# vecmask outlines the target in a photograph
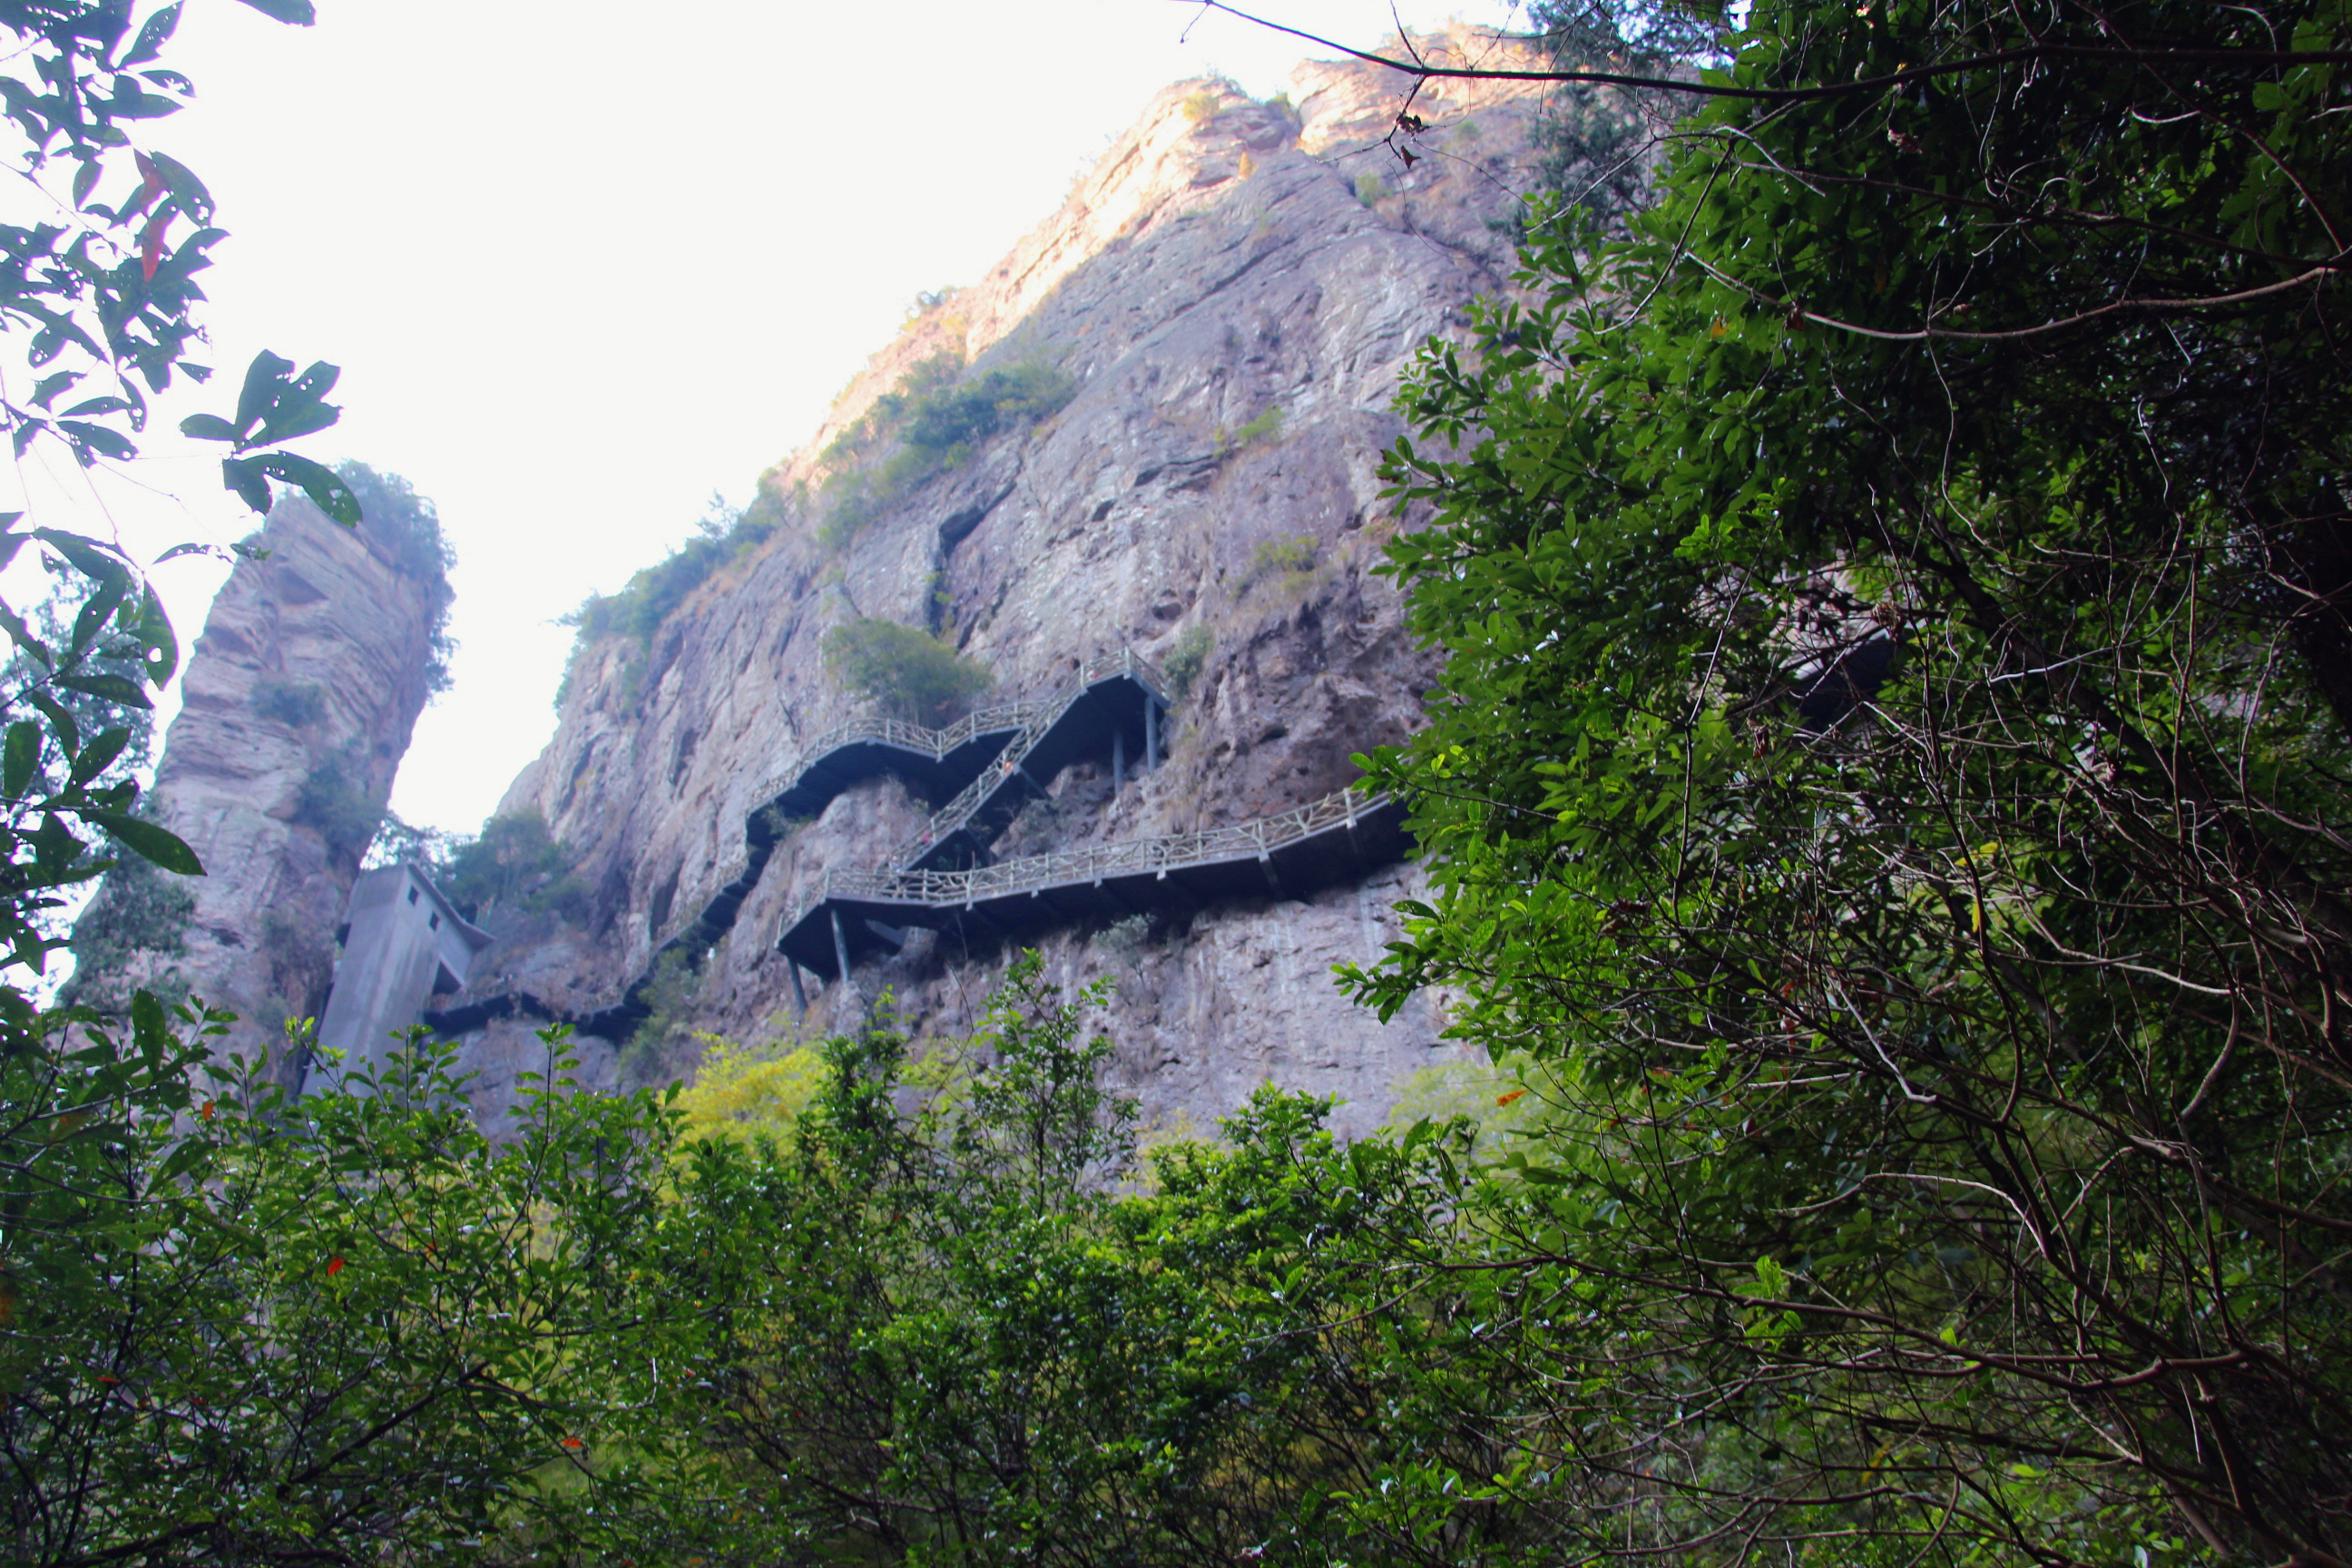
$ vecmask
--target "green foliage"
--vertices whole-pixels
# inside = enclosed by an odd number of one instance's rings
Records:
[[[0,565],[31,544],[68,584],[54,616],[37,616],[47,635],[8,609],[0,621],[15,646],[0,709],[0,928],[1,967],[20,967],[37,976],[62,941],[48,930],[49,912],[63,906],[68,890],[98,877],[110,862],[91,858],[89,834],[175,873],[202,874],[195,856],[181,840],[134,812],[140,787],[122,764],[148,731],[149,687],[161,689],[177,668],[178,644],[160,602],[125,557],[107,544],[55,530],[18,531],[19,514],[0,515]],[[76,605],[69,628],[61,624],[66,605]],[[0,1008],[13,993],[0,985]]]
[[[1263,441],[1270,444],[1278,443],[1282,436],[1285,416],[1280,405],[1271,405],[1241,426],[1229,429],[1222,426],[1215,432],[1214,442],[1220,456],[1230,457]]]
[[[478,836],[453,843],[427,863],[436,885],[466,919],[477,921],[498,909],[514,909],[577,921],[584,911],[587,889],[572,870],[572,858],[568,847],[554,838],[542,815],[536,808],[488,819]]]
[[[108,694],[143,684],[149,661],[147,647],[136,637],[123,634],[119,627],[100,629],[87,643],[81,675],[72,685],[43,681],[50,668],[32,648],[17,641],[0,670],[0,688],[14,695],[39,689],[71,719],[79,734],[95,736],[120,727],[125,733],[119,751],[88,782],[109,786],[131,781],[152,763],[154,729],[151,709],[123,703]],[[101,589],[73,569],[61,555],[44,552],[41,563],[53,578],[51,592],[33,605],[26,618],[26,629],[47,649],[71,647],[81,617]],[[29,787],[53,791],[68,782],[64,756],[45,750]]]
[[[13,1014],[0,1075],[10,1113],[0,1157],[11,1221],[0,1373],[11,1499],[0,1524],[15,1562],[265,1562],[290,1557],[470,1559],[496,1553],[500,1538],[558,1540],[570,1499],[541,1482],[629,1439],[629,1397],[653,1373],[629,1333],[626,1259],[658,1216],[656,1177],[668,1152],[673,1119],[653,1099],[575,1092],[559,1030],[548,1032],[549,1071],[525,1076],[520,1135],[493,1150],[476,1128],[446,1047],[414,1040],[384,1073],[289,1101],[248,1062],[205,1085],[204,1041],[226,1016],[171,1015],[142,994],[124,1035],[89,1016]],[[597,1480],[625,1487],[614,1463]]]
[[[1311,533],[1260,542],[1237,576],[1231,593],[1236,602],[1263,584],[1272,585],[1278,594],[1294,595],[1305,591],[1320,554],[1320,541]]]
[[[1225,95],[1215,88],[1199,89],[1182,100],[1181,110],[1188,122],[1197,127],[1213,123],[1223,109]]]
[[[299,788],[292,820],[320,834],[331,857],[356,861],[374,840],[385,816],[384,801],[368,781],[367,757],[356,742],[321,756],[313,764]]]
[[[1811,97],[1714,100],[1679,132],[1653,208],[1614,246],[1593,226],[1537,226],[1514,301],[1481,306],[1469,343],[1432,345],[1406,394],[1418,431],[1389,472],[1435,521],[1390,546],[1416,630],[1447,654],[1427,734],[1372,772],[1410,796],[1436,889],[1365,994],[1391,1009],[1425,985],[1459,985],[1458,1034],[1545,1058],[1557,1096],[1519,1170],[1557,1208],[1528,1258],[1575,1255],[1574,1316],[1549,1319],[1550,1353],[1594,1370],[1570,1397],[1595,1508],[1621,1500],[1632,1546],[1679,1563],[1738,1562],[1750,1542],[1843,1541],[1824,1561],[2125,1561],[2192,1539],[2250,1559],[2343,1559],[2352,1470],[2332,1431],[2352,1393],[2352,1313],[2317,1278],[2347,1227],[2343,1045],[2324,1019],[2352,949],[2345,778],[2352,777],[2352,572],[2342,476],[2352,472],[2352,377],[2331,326],[2338,218],[2316,205],[2352,184],[2338,65],[2277,56],[2352,44],[2341,6],[2170,4],[1848,7],[1787,1],[1758,5],[1726,83]],[[2131,41],[2162,40],[2176,66],[2133,57]]]
[[[119,856],[93,897],[74,922],[69,942],[76,968],[58,994],[60,1006],[89,1005],[117,1014],[129,1005],[132,988],[126,977],[138,976],[138,984],[170,1004],[187,1000],[187,985],[167,961],[185,952],[185,935],[195,909],[194,894],[184,882],[135,856]]]
[[[942,353],[921,362],[824,450],[824,461],[835,470],[824,489],[826,517],[818,537],[828,549],[839,549],[889,506],[940,472],[960,466],[991,437],[1034,425],[1059,411],[1076,392],[1076,382],[1052,364],[1037,359],[967,374],[957,356]]]
[[[1180,634],[1160,662],[1161,670],[1167,680],[1171,703],[1181,704],[1190,693],[1204,668],[1214,643],[1214,635],[1207,626],[1196,624]]]
[[[710,1035],[699,1036],[707,1053],[690,1085],[678,1092],[674,1103],[685,1139],[717,1137],[787,1139],[801,1114],[825,1091],[831,1068],[824,1053],[814,1047],[779,1044],[754,1047]]]
[[[714,573],[751,554],[773,533],[776,506],[758,504],[739,512],[714,493],[709,509],[691,537],[656,565],[639,571],[614,595],[592,596],[562,621],[578,628],[579,639],[573,657],[575,662],[587,643],[605,637],[628,637],[646,647],[669,616]],[[566,668],[566,689],[556,698],[561,709],[572,674]]]
[[[430,691],[446,690],[450,681],[449,662],[457,648],[446,626],[455,595],[446,575],[456,556],[443,535],[434,502],[416,494],[409,481],[395,474],[382,473],[355,459],[339,464],[333,471],[355,499],[362,531],[383,541],[400,571],[427,588],[429,599],[427,679]]]
[[[1571,216],[1570,233],[1580,221],[1615,237],[1622,234],[1626,218],[1654,200],[1653,180],[1665,138],[1697,100],[1667,89],[1566,82],[1545,100],[1535,127],[1538,184],[1556,200],[1522,212],[1502,226],[1526,238],[1528,218],[1538,213]],[[1556,0],[1531,8],[1529,32],[1558,69],[1597,69],[1654,78],[1692,79],[1703,68],[1722,66],[1728,58],[1729,30],[1721,8],[1634,0]]]
[[[257,715],[298,730],[317,724],[326,714],[325,692],[317,683],[265,680],[256,684],[248,702]]]
[[[936,727],[949,723],[993,684],[986,667],[921,630],[871,617],[848,622],[829,630],[822,642],[827,668],[845,688],[880,705],[887,712],[908,721]]]
[[[28,327],[28,390],[0,403],[0,424],[19,459],[38,438],[61,440],[81,466],[134,458],[149,412],[145,393],[165,391],[177,371],[200,383],[213,372],[187,356],[204,339],[191,309],[203,296],[193,277],[210,265],[209,247],[222,238],[210,193],[186,165],[141,142],[143,125],[178,111],[194,91],[185,76],[158,65],[181,15],[178,3],[152,9],[133,33],[131,3],[64,3],[0,6],[0,26],[15,36],[0,83],[8,123],[24,138],[24,176],[35,188],[43,222],[0,226],[0,316]],[[348,524],[359,520],[347,488],[321,465],[283,450],[259,450],[331,426],[340,411],[323,401],[340,373],[323,362],[295,377],[292,363],[265,351],[249,366],[234,420],[201,414],[182,422],[185,434],[231,444],[223,479],[257,512],[269,510],[271,479],[299,485],[332,516]],[[309,0],[247,0],[279,21],[310,21]],[[175,247],[173,229],[189,226]]]
[[[1359,174],[1353,184],[1354,195],[1361,205],[1370,207],[1387,198],[1392,194],[1383,179],[1377,172],[1368,171]]]

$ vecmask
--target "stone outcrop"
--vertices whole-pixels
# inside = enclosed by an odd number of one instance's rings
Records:
[[[554,740],[509,789],[502,811],[539,811],[573,853],[591,913],[577,923],[484,915],[500,942],[484,954],[467,998],[493,1010],[525,994],[541,1014],[592,1020],[652,969],[656,952],[714,909],[731,917],[696,971],[658,973],[634,993],[655,1015],[626,1048],[586,1043],[599,1081],[689,1071],[698,1031],[754,1040],[817,1035],[853,1023],[856,999],[885,992],[918,1035],[965,1030],[1010,953],[974,932],[909,931],[903,950],[796,1005],[776,926],[830,866],[881,868],[933,805],[887,775],[844,789],[811,821],[778,825],[774,851],[746,879],[746,824],[816,738],[861,709],[828,678],[820,647],[827,629],[860,616],[933,627],[994,672],[1001,698],[1047,691],[1085,660],[1129,647],[1156,661],[1206,647],[1170,722],[1165,763],[1114,792],[1108,756],[1064,767],[993,847],[998,857],[1235,824],[1323,797],[1355,779],[1349,754],[1409,734],[1434,667],[1404,629],[1399,595],[1374,569],[1401,519],[1375,474],[1381,451],[1405,430],[1392,405],[1414,352],[1432,335],[1458,332],[1472,298],[1503,289],[1535,100],[1521,90],[1478,84],[1420,97],[1412,164],[1383,145],[1407,84],[1375,67],[1312,64],[1297,74],[1294,102],[1255,103],[1214,82],[1167,89],[1047,219],[983,279],[924,313],[855,381],[811,441],[762,481],[775,532],[713,575],[647,639],[607,636],[577,651]],[[1157,1121],[1207,1122],[1267,1079],[1343,1098],[1342,1129],[1378,1122],[1399,1077],[1447,1057],[1426,1006],[1383,1025],[1336,991],[1332,965],[1378,958],[1417,873],[1402,864],[1298,900],[1264,891],[1188,911],[1070,924],[1039,942],[1055,976],[1112,979],[1120,1077]],[[945,353],[973,368],[1051,365],[1076,385],[1067,404],[1034,427],[998,435],[886,505],[847,537],[824,537],[827,482],[851,463],[835,444],[914,368]],[[457,1012],[495,1119],[512,1064],[539,1065],[531,1017],[485,1018]]]
[[[416,720],[430,694],[436,619],[447,590],[378,531],[339,527],[299,496],[279,500],[252,542],[267,557],[240,560],[216,597],[184,671],[183,705],[170,728],[148,804],[155,818],[194,847],[208,874],[187,884],[195,900],[178,952],[122,981],[170,980],[171,987],[241,1016],[215,1054],[268,1055],[280,1080],[294,1088],[295,1065],[283,1059],[285,1019],[318,1017],[327,1001],[345,901]]]

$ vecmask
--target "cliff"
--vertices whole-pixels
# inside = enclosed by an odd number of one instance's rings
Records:
[[[283,1059],[284,1020],[317,1016],[325,1006],[345,901],[436,674],[440,620],[448,600],[437,531],[426,516],[370,514],[357,531],[333,523],[299,496],[279,500],[253,541],[262,558],[240,560],[215,598],[184,669],[182,707],[170,727],[148,804],[154,817],[194,847],[208,874],[183,884],[194,901],[175,932],[154,932],[120,974],[89,977],[89,999],[106,1005],[141,983],[240,1014],[215,1054],[268,1055],[279,1081],[297,1086],[296,1065]],[[110,889],[102,889],[86,920],[105,920]],[[363,500],[376,500],[382,481],[360,486]]]
[[[499,941],[452,1011],[495,1120],[519,1068],[539,1065],[531,1012],[605,1031],[588,1049],[596,1079],[690,1071],[699,1032],[760,1041],[842,1028],[883,993],[919,1034],[965,1030],[1017,940],[972,921],[903,932],[862,925],[853,980],[795,995],[793,968],[773,947],[781,921],[823,893],[827,872],[883,867],[940,803],[907,769],[852,780],[793,820],[783,792],[828,731],[866,710],[830,678],[820,648],[827,630],[860,616],[933,628],[994,674],[996,700],[1049,694],[1087,661],[1134,651],[1171,689],[1162,766],[1139,768],[1139,735],[1056,765],[988,847],[993,860],[1249,824],[1325,798],[1354,779],[1349,754],[1410,733],[1433,666],[1404,632],[1399,595],[1373,569],[1400,518],[1380,494],[1378,456],[1405,427],[1391,406],[1410,357],[1430,335],[1457,331],[1472,297],[1502,289],[1534,100],[1483,83],[1420,96],[1412,163],[1384,148],[1405,84],[1375,67],[1311,64],[1295,77],[1295,101],[1254,102],[1213,81],[1171,87],[989,276],[927,310],[850,384],[816,436],[769,476],[732,556],[646,634],[583,638],[549,748],[514,783],[500,810],[540,813],[572,852],[583,900],[568,919],[516,910],[484,914]],[[1276,878],[1209,900],[1070,912],[1022,935],[1065,981],[1113,976],[1121,1079],[1157,1120],[1207,1120],[1266,1079],[1343,1097],[1342,1130],[1377,1122],[1400,1076],[1439,1060],[1438,1018],[1412,1011],[1384,1026],[1336,993],[1331,965],[1378,957],[1416,873],[1394,862],[1295,889]],[[967,421],[973,436],[924,458],[921,426],[962,387],[1003,415]]]

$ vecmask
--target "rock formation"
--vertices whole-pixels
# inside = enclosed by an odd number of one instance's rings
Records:
[[[1502,289],[1535,100],[1486,84],[1422,92],[1412,163],[1384,146],[1406,84],[1376,67],[1312,64],[1296,75],[1296,101],[1254,102],[1214,81],[1168,89],[1050,217],[982,280],[928,309],[852,383],[812,441],[765,478],[754,511],[774,522],[646,635],[583,638],[551,745],[512,784],[501,812],[539,812],[572,853],[588,898],[583,919],[486,911],[499,937],[447,1020],[483,1074],[483,1110],[496,1118],[516,1069],[541,1063],[531,1014],[572,1018],[617,1037],[649,1013],[624,1051],[589,1042],[596,1079],[690,1070],[697,1030],[754,1041],[825,1033],[882,992],[919,1035],[967,1029],[1010,945],[972,929],[908,931],[898,955],[860,960],[854,987],[826,984],[801,1013],[777,929],[831,868],[880,868],[938,804],[887,773],[849,784],[803,821],[781,821],[780,793],[823,734],[864,710],[829,678],[820,647],[828,629],[859,616],[931,627],[994,672],[997,700],[1046,693],[1087,660],[1129,649],[1182,676],[1160,766],[1115,781],[1109,754],[1062,766],[992,846],[996,858],[1210,828],[1299,807],[1352,782],[1351,754],[1411,732],[1433,665],[1404,631],[1398,593],[1373,570],[1401,519],[1375,476],[1381,452],[1405,429],[1391,405],[1416,348],[1461,326],[1470,300]],[[1155,1120],[1207,1122],[1265,1079],[1343,1098],[1343,1130],[1377,1123],[1401,1076],[1447,1058],[1427,1008],[1382,1025],[1335,990],[1332,965],[1378,958],[1417,873],[1401,863],[1300,899],[1263,888],[1190,910],[1076,918],[1037,939],[1055,976],[1113,979],[1120,1078]],[[1059,376],[1073,392],[1050,416],[979,438],[894,486],[878,479],[876,412],[961,366],[965,387],[989,374]]]
[[[215,599],[184,673],[183,705],[169,730],[148,805],[154,817],[194,847],[208,874],[187,884],[195,902],[173,952],[154,952],[121,976],[98,977],[97,1002],[134,984],[156,984],[241,1016],[215,1054],[268,1055],[280,1081],[296,1088],[296,1066],[282,1055],[286,1019],[317,1017],[326,1004],[344,906],[416,720],[433,689],[439,619],[447,601],[436,531],[425,550],[404,530],[414,518],[353,531],[331,521],[301,497],[280,499],[251,542],[267,555],[239,561]]]

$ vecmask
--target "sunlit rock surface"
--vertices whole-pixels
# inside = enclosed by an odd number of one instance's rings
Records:
[[[502,810],[538,809],[577,853],[593,910],[578,927],[521,929],[483,956],[469,997],[527,988],[552,1010],[579,1016],[608,1003],[744,863],[744,822],[808,742],[858,710],[827,678],[818,647],[826,629],[857,615],[934,626],[995,672],[1003,697],[1044,690],[1087,658],[1129,646],[1158,660],[1195,627],[1214,642],[1170,730],[1167,761],[1113,797],[1108,764],[1069,768],[996,847],[1000,856],[1238,822],[1318,798],[1354,778],[1349,754],[1409,734],[1434,666],[1404,632],[1398,593],[1372,571],[1400,519],[1375,476],[1381,452],[1405,430],[1391,405],[1414,350],[1432,334],[1459,333],[1471,299],[1503,289],[1535,100],[1526,89],[1482,86],[1420,95],[1412,166],[1382,144],[1408,84],[1376,67],[1304,66],[1288,107],[1191,82],[1163,91],[1056,212],[982,279],[918,320],[847,388],[823,428],[764,481],[789,514],[779,533],[705,584],[649,645],[607,637],[579,655],[553,742],[513,784]],[[1331,966],[1378,958],[1415,873],[1401,866],[1300,900],[1264,896],[1107,929],[1066,928],[1039,944],[1057,978],[1112,977],[1120,1078],[1155,1121],[1206,1125],[1265,1080],[1341,1097],[1344,1131],[1378,1123],[1401,1076],[1448,1057],[1427,1006],[1383,1025],[1336,992]],[[1052,362],[1079,384],[1068,405],[1036,428],[999,437],[891,507],[837,552],[820,544],[826,447],[914,365],[943,351],[988,365]],[[751,1041],[826,1033],[856,1016],[844,987],[814,989],[804,1018],[772,942],[780,917],[828,866],[879,866],[925,809],[893,780],[856,787],[783,839],[683,1008],[692,1028]],[[1010,955],[998,946],[917,931],[898,957],[859,966],[858,996],[886,992],[919,1034],[964,1031]],[[700,1049],[684,1027],[622,1052],[585,1047],[599,1080],[663,1078],[690,1070]],[[507,1022],[474,1035],[468,1047],[492,1077],[529,1056],[527,1025]]]

